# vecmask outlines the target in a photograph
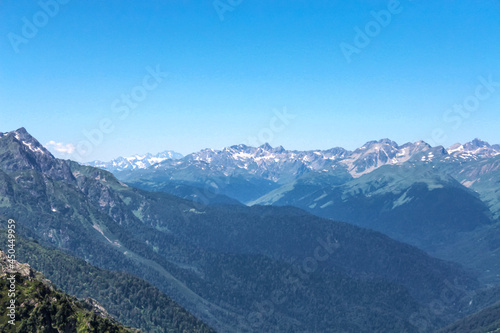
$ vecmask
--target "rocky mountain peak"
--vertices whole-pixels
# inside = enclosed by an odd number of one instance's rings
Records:
[[[286,151],[284,147],[280,145],[280,146],[277,147],[273,149],[274,154],[275,153],[279,153],[280,154],[285,152]]]
[[[398,146],[397,143],[387,138],[386,138],[379,140],[378,143],[392,146],[396,147]]]
[[[447,149],[448,153],[457,157],[464,159],[475,159],[485,157],[491,157],[500,154],[500,145],[490,145],[489,143],[478,138],[471,141],[464,144],[457,143],[451,146]]]
[[[18,130],[0,134],[0,166],[5,171],[12,171],[32,169],[43,170],[47,170],[51,168],[55,160],[54,156],[45,148],[23,128],[18,129]]]
[[[0,138],[11,137],[24,145],[28,149],[32,152],[36,154],[48,155],[53,158],[52,154],[42,145],[35,138],[30,135],[24,127],[17,129],[17,130],[5,133],[0,133]]]
[[[490,146],[491,145],[487,142],[483,141],[478,138],[475,138],[475,139],[463,145],[466,150],[472,150],[480,148],[489,148]]]
[[[267,151],[271,151],[273,149],[271,145],[270,144],[266,142],[267,143],[265,143],[257,148],[261,148],[263,150]]]
[[[16,173],[20,175],[16,178],[18,182],[24,184],[23,186],[31,186],[31,181],[29,176],[23,173],[27,170],[34,170],[43,172],[45,176],[51,177],[55,180],[64,180],[73,182],[74,178],[66,162],[55,158],[52,154],[27,132],[25,128],[20,129],[6,133],[0,133],[0,168],[7,173]]]

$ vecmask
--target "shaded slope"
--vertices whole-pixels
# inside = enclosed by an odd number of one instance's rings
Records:
[[[439,331],[438,333],[487,333],[500,332],[500,303],[495,305],[487,308],[477,313],[467,317],[454,324],[447,327]]]
[[[155,287],[141,279],[126,273],[104,270],[91,265],[83,260],[75,258],[59,250],[45,248],[40,245],[17,236],[16,243],[17,256],[21,260],[29,263],[57,285],[65,292],[81,299],[90,297],[96,300],[106,308],[108,312],[120,321],[130,326],[140,328],[145,332],[191,332],[210,333],[214,331],[161,292]],[[0,244],[7,244],[6,232],[0,232]]]
[[[86,332],[127,333],[137,332],[137,330],[128,329],[110,317],[104,309],[90,299],[84,302],[80,301],[73,297],[63,293],[55,288],[50,281],[46,280],[38,273],[33,270],[27,265],[14,262],[8,262],[6,254],[0,250],[0,261],[2,272],[0,279],[0,302],[3,314],[0,318],[0,331],[5,332]],[[7,322],[11,319],[6,314],[11,299],[15,299],[15,318],[12,318],[13,322]],[[14,283],[17,297],[13,298],[8,296],[10,288]],[[15,270],[9,271],[10,265],[15,266]],[[15,275],[15,280],[7,280]]]

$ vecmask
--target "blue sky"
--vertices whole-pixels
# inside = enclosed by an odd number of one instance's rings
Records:
[[[238,143],[282,145],[288,149],[325,149],[337,146],[353,149],[368,141],[387,137],[400,143],[421,140],[446,146],[479,137],[492,143],[500,143],[500,42],[500,1],[494,1],[362,1],[278,1],[220,0],[214,1],[46,0],[39,1],[1,0],[0,8],[0,133],[24,127],[58,156],[86,161],[96,159],[108,160],[117,156],[171,149],[185,154],[205,148],[220,148]],[[346,46],[355,52],[345,57]],[[373,13],[378,13],[385,21],[377,21]],[[159,71],[155,79],[150,72]]]

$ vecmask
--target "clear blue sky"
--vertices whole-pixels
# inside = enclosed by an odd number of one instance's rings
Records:
[[[220,0],[218,4],[237,4],[221,14],[211,1],[64,0],[51,16],[43,13],[39,1],[0,0],[0,132],[6,132],[23,126],[43,144],[53,141],[49,148],[59,157],[69,157],[60,151],[76,149],[79,143],[82,153],[88,141],[83,132],[97,130],[101,121],[112,128],[91,144],[91,152],[71,157],[83,160],[108,160],[117,156],[171,149],[185,154],[208,147],[219,148],[240,143],[261,143],[262,139],[289,149],[323,149],[339,146],[353,149],[368,141],[387,137],[400,143],[422,139],[432,142],[433,130],[441,131],[439,143],[446,146],[479,137],[492,143],[500,143],[500,84],[482,88],[478,76],[500,82],[500,1],[402,1],[385,26],[376,23],[371,13],[389,9],[389,1],[280,1]],[[362,30],[370,28],[369,45],[360,45],[347,62],[341,46],[349,44],[355,48],[356,27]],[[139,100],[125,117],[122,95],[134,92]],[[168,75],[158,83],[148,76],[148,70],[158,67]],[[274,114],[285,109],[296,117],[285,124]],[[447,111],[455,104],[462,104],[468,100],[471,112]],[[149,88],[146,96],[140,95],[144,77]],[[35,35],[28,27],[32,24],[38,30]],[[478,88],[481,100],[474,97]]]

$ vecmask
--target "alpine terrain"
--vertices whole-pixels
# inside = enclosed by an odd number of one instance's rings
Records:
[[[111,308],[118,309],[129,301],[133,306],[127,309],[136,322],[153,329],[155,308],[130,286],[136,285],[168,304],[170,298],[218,332],[431,332],[500,301],[498,289],[489,287],[477,279],[476,274],[454,263],[434,258],[417,248],[392,239],[378,232],[316,216],[298,208],[273,206],[248,206],[223,202],[211,203],[187,200],[167,193],[146,191],[126,184],[107,171],[56,158],[22,127],[16,131],[0,134],[0,215],[3,221],[14,218],[20,243],[18,255],[55,280],[62,281],[71,268],[89,270],[102,277],[95,289],[120,290],[121,295],[110,297],[85,287],[90,277],[83,272],[73,275],[71,284],[63,287],[76,295],[89,295]],[[178,160],[166,160],[145,170],[148,175],[186,175],[205,168],[207,181],[214,175],[214,182],[238,180],[250,200],[268,194],[255,192],[252,187],[262,189],[267,183],[269,192],[284,186],[280,179],[292,182],[312,174],[305,165],[323,168],[315,173],[338,186],[370,176],[374,171],[354,177],[348,165],[340,163],[353,154],[336,148],[319,154],[313,153],[288,152],[280,148],[235,146],[223,152],[205,151],[207,162],[193,154]],[[241,150],[251,151],[265,162],[240,161],[232,157],[233,168],[227,170],[208,161],[209,157],[241,154]],[[491,219],[456,226],[465,230],[491,226]],[[271,162],[269,157],[282,154],[303,156],[294,160]],[[187,322],[202,330],[208,329],[178,309]],[[130,282],[122,286],[112,283],[113,277]],[[143,310],[132,308],[143,302],[152,306]],[[415,144],[412,149],[427,152],[424,144]],[[205,183],[183,182],[187,189]],[[438,178],[429,187],[448,184]],[[69,266],[62,264],[71,258],[80,258]],[[277,167],[266,172],[261,163]],[[60,265],[54,266],[48,258],[56,258]],[[450,188],[460,187],[449,178]],[[305,156],[317,156],[316,163]],[[118,275],[109,271],[123,272],[130,275]],[[54,249],[64,250],[64,255],[56,253]],[[134,280],[130,274],[146,281]],[[149,288],[148,283],[159,290]]]
[[[212,203],[213,197],[229,197],[247,205],[294,206],[328,219],[343,221],[387,234],[391,237],[416,246],[440,258],[456,261],[479,273],[482,282],[500,284],[500,224],[500,145],[493,145],[477,139],[465,144],[455,144],[448,148],[431,146],[423,141],[401,145],[388,139],[368,142],[352,152],[341,148],[311,151],[290,151],[282,147],[272,148],[268,143],[257,148],[243,145],[231,146],[219,151],[206,149],[177,160],[167,160],[145,169],[115,172],[118,179],[130,185],[147,190],[171,193],[205,204]]]

